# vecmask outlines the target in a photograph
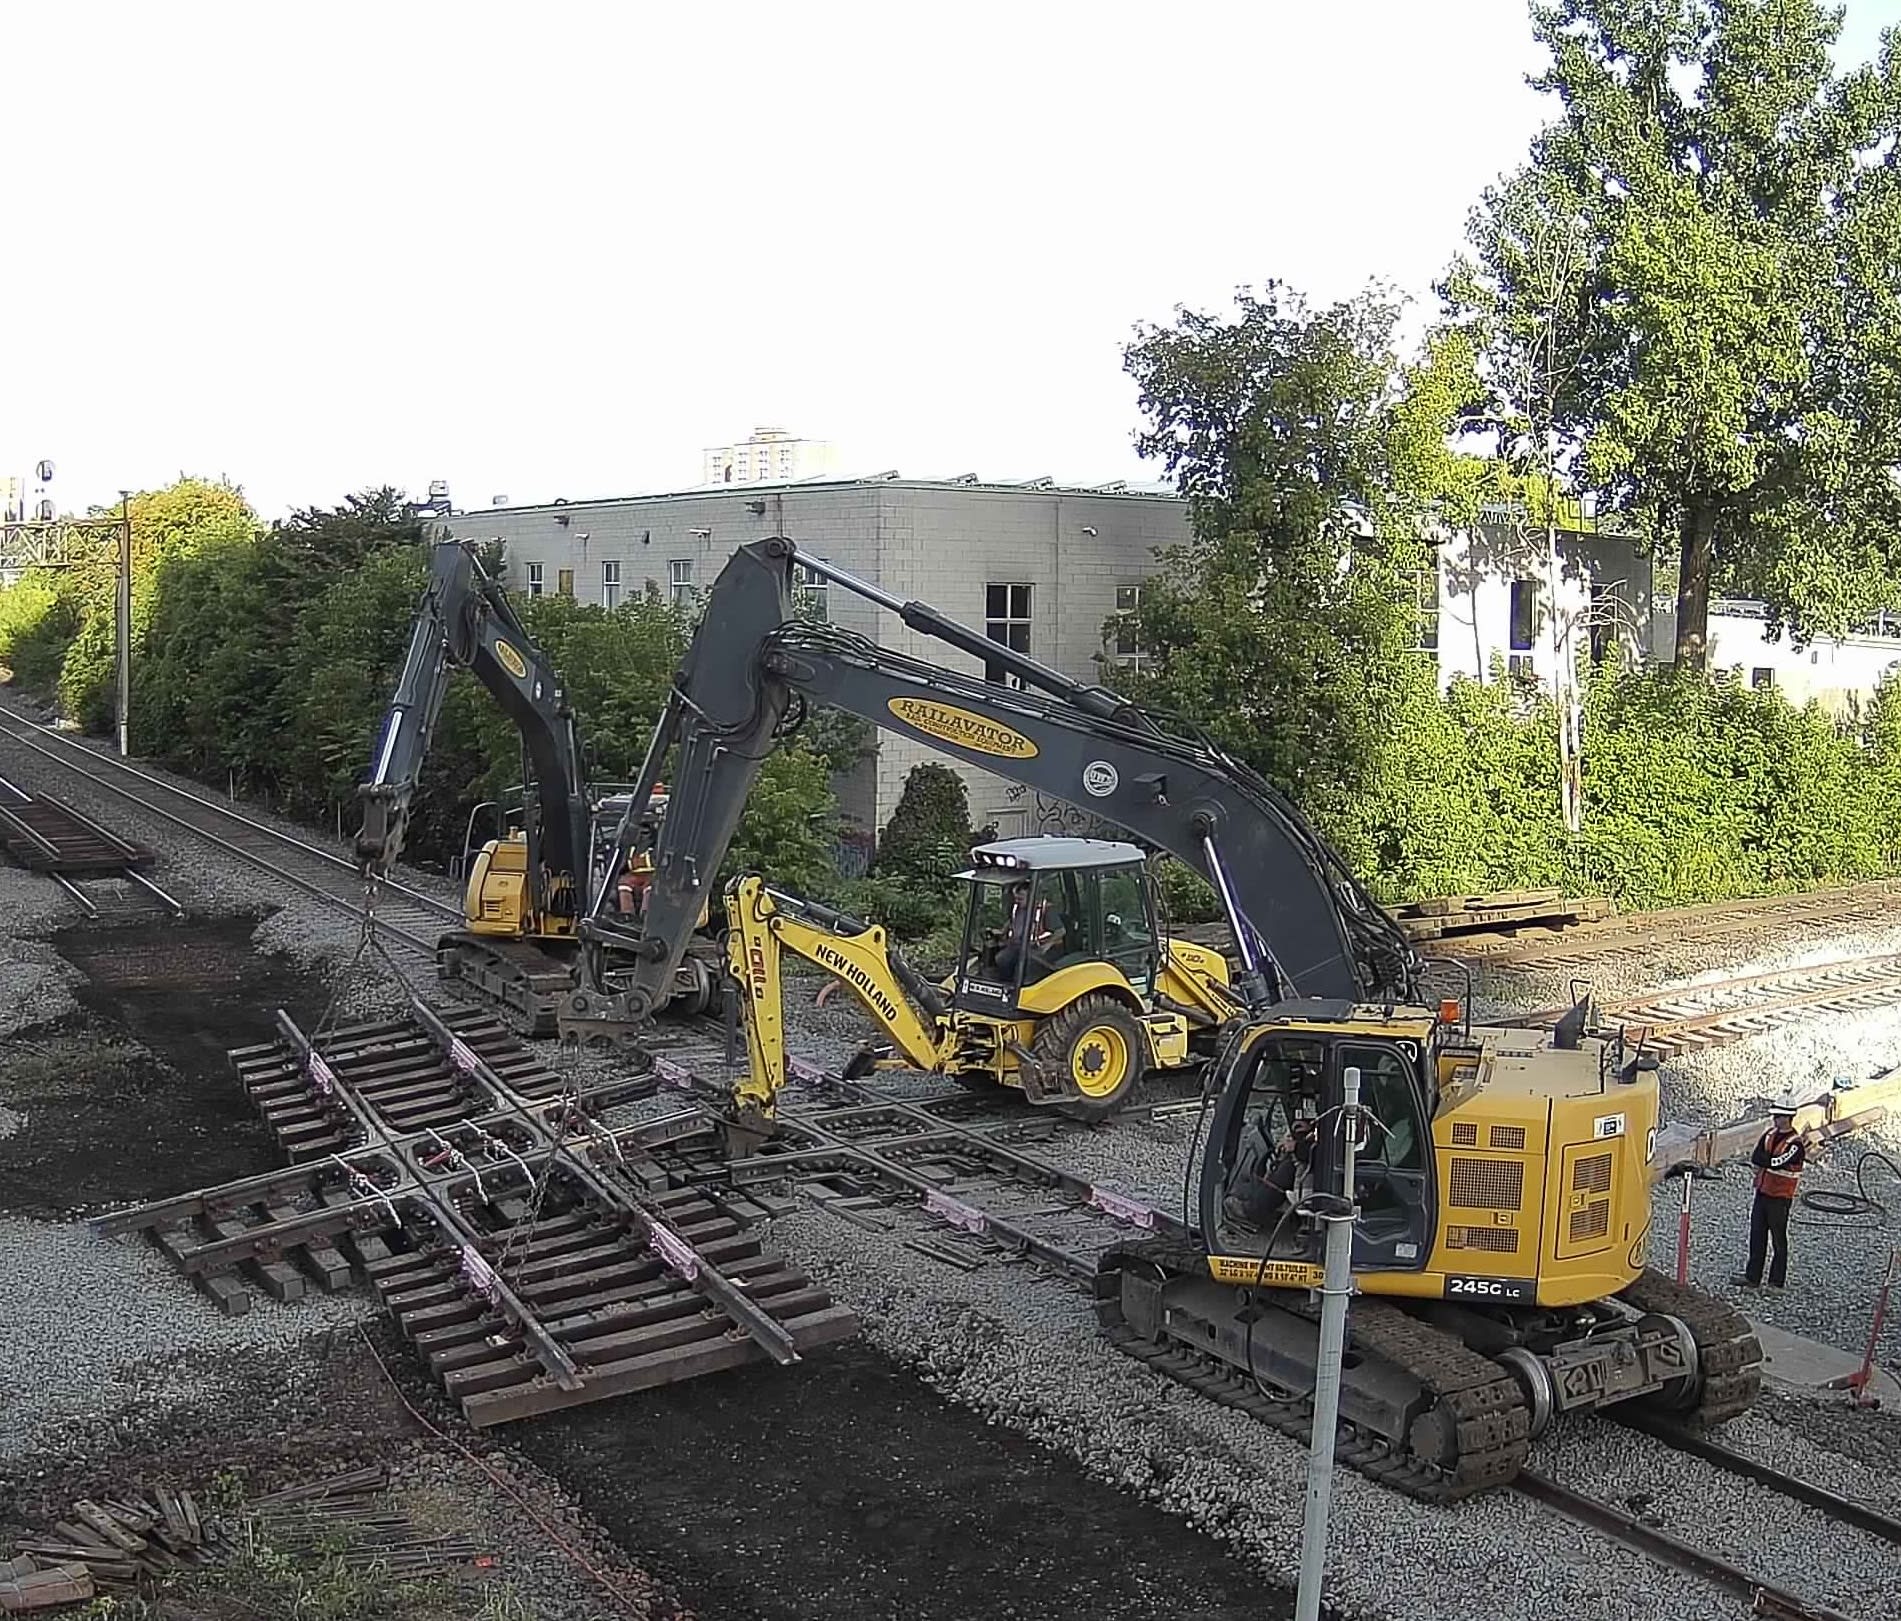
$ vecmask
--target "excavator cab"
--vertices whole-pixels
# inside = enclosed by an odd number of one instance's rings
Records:
[[[1355,1149],[1355,1192],[1360,1211],[1354,1246],[1355,1268],[1402,1272],[1422,1269],[1433,1248],[1437,1222],[1431,1141],[1433,1057],[1440,1029],[1417,1011],[1358,1007],[1341,1001],[1283,1004],[1288,1011],[1256,1032],[1229,1073],[1227,1087],[1215,1107],[1202,1182],[1202,1227],[1217,1255],[1319,1263],[1323,1224],[1291,1213],[1309,1191],[1338,1189],[1343,1145],[1338,1123],[1346,1069],[1359,1070],[1363,1128]]]
[[[1144,1004],[1153,993],[1162,947],[1143,853],[1130,843],[1079,838],[1033,837],[994,842],[972,849],[972,867],[957,876],[970,886],[964,937],[951,999],[953,1009],[993,1017],[1048,1014],[1066,1006],[1083,987],[1065,984],[1065,971],[1081,970],[1093,989],[1114,980]]]

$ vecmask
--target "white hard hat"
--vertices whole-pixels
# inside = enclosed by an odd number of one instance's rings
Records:
[[[1770,1107],[1772,1115],[1794,1115],[1803,1105],[1805,1100],[1794,1091],[1785,1091],[1774,1100]]]

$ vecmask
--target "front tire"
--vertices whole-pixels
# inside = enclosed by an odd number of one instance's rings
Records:
[[[1111,1118],[1128,1104],[1140,1090],[1146,1069],[1146,1044],[1140,1024],[1127,1007],[1108,996],[1097,993],[1084,996],[1040,1025],[1031,1047],[1032,1056],[1045,1074],[1061,1078],[1072,1095],[1055,1107],[1071,1117],[1094,1123]]]

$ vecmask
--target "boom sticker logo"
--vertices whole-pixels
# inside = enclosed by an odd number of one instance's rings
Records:
[[[1085,766],[1082,776],[1082,784],[1086,792],[1093,797],[1101,798],[1113,794],[1119,783],[1119,774],[1112,763],[1096,759]]]
[[[518,679],[526,679],[527,668],[520,654],[506,641],[497,638],[493,645],[497,659]]]
[[[902,697],[888,700],[888,710],[898,720],[933,739],[978,753],[1004,758],[1021,759],[1033,758],[1039,753],[1036,742],[1013,729],[971,711],[934,701]]]

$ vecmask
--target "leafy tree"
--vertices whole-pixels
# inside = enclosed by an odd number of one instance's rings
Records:
[[[1476,260],[1453,302],[1523,344],[1552,307],[1552,288],[1530,243],[1561,237],[1577,242],[1582,266],[1575,290],[1558,289],[1558,312],[1575,321],[1576,363],[1558,375],[1553,420],[1576,453],[1576,474],[1671,541],[1678,560],[1677,661],[1702,668],[1712,587],[1759,594],[1797,634],[1842,630],[1888,597],[1901,498],[1889,470],[1901,462],[1901,307],[1891,275],[1901,251],[1901,180],[1893,150],[1901,128],[1901,34],[1884,35],[1879,64],[1838,75],[1829,61],[1842,16],[1812,0],[1533,0],[1533,26],[1552,63],[1533,84],[1557,98],[1560,114],[1533,144],[1528,170],[1487,195],[1470,228]],[[1501,414],[1523,406],[1501,389]]]
[[[821,893],[834,877],[833,838],[835,815],[826,762],[797,743],[775,751],[767,760],[748,803],[728,855],[726,876],[754,870],[797,894]]]
[[[1428,556],[1424,543],[1446,508],[1470,507],[1477,500],[1476,462],[1447,450],[1447,428],[1474,388],[1470,350],[1458,334],[1443,335],[1408,369],[1394,353],[1397,309],[1375,293],[1313,312],[1296,294],[1272,284],[1262,294],[1241,290],[1233,317],[1181,310],[1174,326],[1144,328],[1124,355],[1148,421],[1137,448],[1162,463],[1188,500],[1192,542],[1160,553],[1163,570],[1144,590],[1135,625],[1148,665],[1118,678],[1140,700],[1193,718],[1322,819],[1335,824],[1393,768],[1401,691],[1427,675],[1416,656],[1415,588]]]
[[[872,874],[879,879],[912,883],[941,895],[951,877],[963,867],[973,838],[967,789],[963,779],[951,766],[929,760],[913,766],[906,776],[899,800],[881,835]]]

